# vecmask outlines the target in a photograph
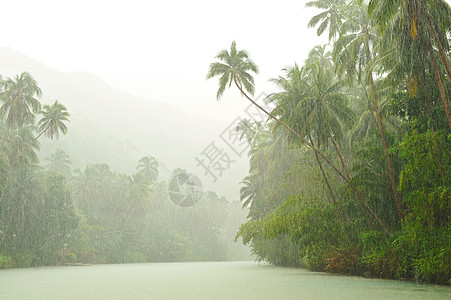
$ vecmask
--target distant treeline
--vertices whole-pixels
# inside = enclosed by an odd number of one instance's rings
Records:
[[[225,198],[219,197],[213,192],[206,191],[197,205],[185,208],[176,205],[169,200],[166,181],[158,181],[158,162],[154,157],[147,156],[140,159],[136,168],[136,173],[131,176],[114,172],[107,164],[91,164],[80,170],[72,171],[70,158],[63,150],[58,150],[40,164],[38,160],[39,140],[45,137],[57,140],[60,134],[66,134],[70,115],[65,107],[57,101],[52,105],[41,105],[39,99],[42,93],[37,83],[29,73],[23,73],[13,78],[0,79],[0,268],[40,266],[44,265],[141,262],[234,260],[250,258],[245,246],[233,241],[239,225],[246,220],[239,201],[229,203]],[[177,169],[177,174],[185,171]]]

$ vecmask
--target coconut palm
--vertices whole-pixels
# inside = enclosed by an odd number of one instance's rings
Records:
[[[328,28],[329,34],[329,41],[333,39],[338,35],[343,18],[342,13],[344,8],[346,4],[346,0],[318,0],[309,2],[304,6],[309,7],[314,7],[325,10],[312,18],[308,23],[308,27],[315,27],[319,22],[320,24],[317,29],[317,34],[318,36],[325,32]]]
[[[235,41],[233,41],[230,48],[230,51],[225,50],[221,50],[216,57],[221,62],[215,62],[211,64],[207,75],[207,79],[214,78],[212,77],[220,76],[219,83],[219,89],[217,93],[217,99],[219,100],[222,96],[227,86],[230,87],[233,82],[240,90],[246,90],[251,95],[253,95],[255,90],[253,76],[248,72],[253,72],[258,74],[259,70],[256,64],[250,59],[247,51],[243,50],[237,50]]]
[[[242,203],[242,208],[248,208],[251,206],[256,194],[255,188],[254,187],[251,182],[251,176],[247,176],[239,183],[243,186],[240,189],[240,199]]]
[[[414,96],[418,88],[418,81],[423,82],[423,91],[427,106],[428,115],[430,115],[430,106],[425,73],[428,66],[428,55],[434,73],[450,129],[451,129],[451,114],[440,74],[440,70],[437,65],[433,43],[437,47],[439,55],[444,66],[449,80],[451,80],[451,72],[445,53],[449,51],[449,44],[447,36],[451,29],[451,8],[447,3],[441,0],[431,1],[420,1],[416,0],[400,1],[370,0],[368,10],[381,34],[387,40],[384,46],[392,50],[384,57],[386,68],[396,75],[389,76],[390,82],[403,81],[407,78],[408,88],[410,96]]]
[[[257,148],[264,144],[268,143],[272,136],[269,131],[267,126],[261,122],[255,121],[253,122],[249,119],[244,119],[238,123],[235,129],[236,132],[241,132],[239,139],[240,141],[245,139],[250,147],[248,154],[251,158],[255,152]]]
[[[402,220],[404,216],[401,199],[397,191],[397,186],[395,182],[389,153],[379,109],[373,77],[372,70],[366,70],[367,65],[373,58],[373,51],[377,41],[377,37],[374,28],[372,28],[367,14],[366,7],[362,5],[355,5],[349,13],[345,22],[347,23],[346,28],[351,31],[343,33],[334,45],[333,55],[336,63],[338,72],[345,71],[347,76],[353,81],[356,76],[359,82],[364,77],[368,78],[371,89],[371,93],[378,126],[380,132],[386,160],[388,168],[391,185],[398,213],[399,219]]]
[[[258,68],[255,64],[249,57],[247,51],[243,50],[237,50],[235,41],[233,41],[231,45],[230,51],[225,49],[220,51],[216,57],[219,61],[210,64],[209,70],[207,74],[207,80],[214,77],[219,76],[219,88],[217,94],[218,101],[222,96],[227,86],[230,88],[233,82],[244,97],[246,97],[249,101],[274,120],[295,135],[302,142],[308,145],[332,166],[337,171],[344,177],[338,169],[332,165],[325,156],[321,153],[302,136],[286,124],[255,102],[246,92],[247,92],[252,96],[255,90],[253,76],[248,72],[258,73]]]
[[[27,126],[13,132],[13,133],[8,140],[8,144],[7,148],[9,149],[10,153],[9,152],[10,169],[14,169],[20,166],[24,166],[37,163],[39,161],[38,159],[37,152],[40,146],[38,142],[33,138],[33,127]]]
[[[418,37],[422,37],[430,41],[434,41],[439,52],[440,57],[444,65],[450,81],[451,79],[451,71],[445,55],[449,50],[449,42],[447,36],[451,29],[451,8],[449,4],[442,0],[427,1],[411,0],[370,0],[368,7],[368,11],[370,15],[374,20],[375,25],[384,33],[395,25],[398,32],[398,36],[403,38],[407,36],[414,40]]]
[[[40,112],[43,116],[41,120],[38,123],[39,128],[40,132],[36,138],[37,139],[43,134],[51,139],[55,138],[58,139],[59,137],[59,132],[66,134],[68,129],[64,122],[69,122],[68,118],[70,115],[67,111],[66,107],[57,101],[52,105],[45,105],[43,110]]]
[[[298,131],[301,135],[309,137],[310,143],[318,148],[326,148],[329,140],[332,141],[343,166],[348,179],[350,178],[337,144],[334,140],[341,140],[343,135],[342,130],[342,125],[349,124],[355,118],[352,112],[346,105],[346,96],[340,91],[343,85],[341,81],[336,81],[334,76],[332,70],[321,66],[321,61],[316,60],[313,50],[310,60],[311,64],[306,66],[305,75],[302,79],[303,83],[298,83],[286,84],[287,80],[272,80],[275,82],[282,82],[285,87],[290,89],[292,86],[302,87],[303,92],[283,91],[283,95],[272,94],[268,97],[269,101],[276,101],[286,107],[285,111],[289,111],[291,115],[289,124],[296,127]],[[315,153],[316,160],[333,202],[340,217],[343,221],[343,215],[338,205],[321,162],[317,154]],[[300,72],[296,65],[294,69],[287,72],[289,77]],[[294,81],[301,77],[294,76]],[[288,104],[283,104],[286,100]]]
[[[41,96],[41,89],[39,88],[37,83],[29,73],[25,72],[20,75],[16,75],[13,79],[9,78],[1,82],[1,87],[3,91],[0,96],[2,104],[0,108],[0,116],[5,119],[7,130],[20,128],[25,125],[34,124],[35,114],[39,112],[41,104],[37,98]]]
[[[328,69],[333,67],[332,62],[332,55],[331,51],[328,50],[329,46],[327,45],[317,45],[309,52],[308,57],[305,61],[305,65],[310,65],[317,64],[322,68]]]
[[[238,51],[236,47],[236,43],[234,40],[231,45],[230,51],[222,49],[216,57],[219,61],[210,64],[209,70],[207,74],[207,79],[219,76],[219,88],[217,94],[217,99],[221,98],[227,86],[230,87],[233,82],[240,91],[243,96],[247,98],[250,102],[298,138],[300,142],[308,146],[323,159],[325,160],[328,165],[332,167],[335,172],[349,184],[351,188],[355,193],[357,197],[367,205],[367,203],[354,187],[349,182],[349,180],[332,162],[304,137],[258,104],[245,92],[247,91],[251,96],[254,92],[254,81],[252,76],[249,72],[258,73],[258,68],[250,59],[247,51],[242,50]],[[377,220],[389,235],[390,232],[383,222],[376,216],[374,211],[370,209]]]
[[[45,158],[45,160],[49,162],[45,166],[46,168],[60,174],[70,174],[71,170],[71,162],[68,155],[65,151],[64,151],[60,149],[56,150],[56,152],[51,154],[50,157]]]
[[[159,164],[156,158],[149,156],[145,156],[140,159],[139,162],[137,169],[138,170],[137,175],[151,182],[155,182],[158,177],[159,172],[158,169]]]
[[[141,176],[135,174],[135,175],[128,177],[126,189],[127,194],[127,198],[129,202],[129,206],[128,209],[133,215],[138,214],[136,215],[142,216],[144,212],[148,209],[150,202],[150,198],[151,194],[150,192],[150,188],[147,181]]]

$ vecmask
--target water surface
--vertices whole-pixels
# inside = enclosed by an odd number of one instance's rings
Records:
[[[440,286],[345,276],[339,276],[296,269],[275,267],[249,262],[204,262],[200,263],[153,263],[60,267],[49,267],[21,269],[0,270],[0,299],[397,299],[451,299],[451,288]]]

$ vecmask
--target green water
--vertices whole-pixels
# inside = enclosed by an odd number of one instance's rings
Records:
[[[155,263],[58,267],[0,270],[0,299],[201,299],[397,299],[451,299],[451,288],[431,285],[343,276],[338,276],[295,269],[274,267],[250,262],[209,262],[207,263]]]

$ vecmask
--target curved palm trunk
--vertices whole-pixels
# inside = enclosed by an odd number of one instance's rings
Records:
[[[331,134],[329,132],[329,136],[334,146],[336,152],[340,160],[342,166],[345,172],[347,178],[350,179],[350,176],[347,168],[345,164],[341,153],[336,142]]]
[[[369,75],[370,83],[372,94],[373,102],[376,114],[377,122],[380,131],[386,159],[389,173],[389,176],[395,201],[396,206],[399,219],[401,221],[404,217],[404,213],[402,208],[402,204],[399,196],[397,192],[397,188],[395,182],[392,169],[391,161],[389,156],[388,149],[385,137],[377,101],[372,73],[370,70]],[[371,60],[371,53],[368,45],[366,42],[365,47],[366,54],[369,60]]]
[[[450,110],[448,105],[448,101],[446,97],[442,83],[440,76],[434,56],[432,47],[430,43],[428,43],[429,47],[429,53],[434,71],[434,72],[439,89],[439,90],[444,107],[446,115],[450,129],[451,131],[451,115]]]
[[[10,130],[9,126],[7,126],[4,138],[3,139],[2,143],[0,147],[0,152],[2,152],[4,147],[6,144],[7,139],[9,138]]]
[[[326,157],[317,149],[306,140],[302,136],[276,117],[267,111],[262,107],[258,104],[245,93],[242,88],[234,78],[235,84],[242,94],[252,103],[270,117],[278,123],[284,127],[296,136],[299,140],[301,142],[305,144],[310,147],[313,151],[326,161],[327,164],[332,167],[332,168],[339,176],[345,180],[345,181],[351,188],[358,199],[360,199],[372,214],[377,221],[389,236],[391,232],[385,224],[379,217],[366,200],[362,196],[352,184],[335,165],[331,163],[329,159]]]
[[[315,152],[314,152],[316,160],[322,174],[322,176],[325,182],[328,189],[329,193],[330,194],[335,207],[339,217],[338,219],[340,223],[343,223],[344,222],[344,218],[342,213],[339,207],[334,194],[332,190],[320,160],[319,159],[318,154]],[[311,137],[309,135],[310,142],[312,145],[314,144]]]
[[[399,219],[400,220],[404,219],[404,215],[401,202],[398,195],[396,185],[394,179],[391,162],[388,151],[388,149],[381,120],[380,113],[378,108],[378,104],[376,99],[374,83],[371,71],[369,74],[373,100],[375,109],[378,126],[380,131],[386,159],[388,167],[389,175],[396,206]]]
[[[428,120],[430,120],[431,116],[431,108],[430,104],[428,91],[427,86],[425,70],[424,61],[423,59],[421,60],[422,64],[422,77],[424,93],[426,104],[427,112],[428,116]]]
[[[338,146],[336,142],[333,138],[331,134],[329,134],[330,136],[330,138],[333,144],[341,162],[343,169],[344,169],[348,179],[349,180],[351,179],[350,175],[345,164],[342,156]],[[371,227],[371,223],[367,212],[362,202],[359,198],[357,198],[359,205],[370,227]]]
[[[451,82],[451,71],[447,61],[446,56],[444,52],[440,41],[433,25],[430,17],[429,14],[425,13],[427,14],[426,19],[431,30],[433,34],[433,37],[437,46],[442,61],[445,67],[448,77],[448,78]]]
[[[49,124],[45,129],[38,134],[39,135],[35,137],[35,141],[36,140],[46,131],[47,131],[50,126]]]

